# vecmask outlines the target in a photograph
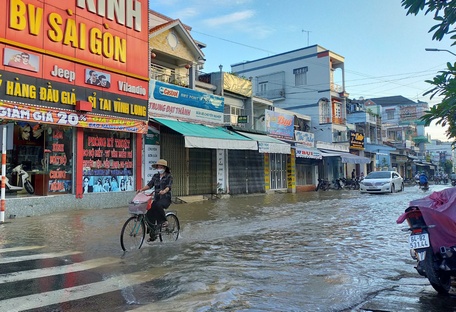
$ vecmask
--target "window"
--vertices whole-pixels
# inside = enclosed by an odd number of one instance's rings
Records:
[[[283,98],[285,93],[285,71],[278,72],[269,74],[256,77],[257,83],[256,95],[258,95],[264,98],[270,99],[274,99]]]
[[[332,120],[331,119],[330,102],[328,101],[321,101],[320,104],[320,123],[328,123]]]
[[[338,118],[342,118],[342,116],[341,103],[337,102],[334,102],[334,111],[335,115],[334,117]]]
[[[387,118],[389,120],[394,119],[394,114],[395,110],[393,109],[388,109],[390,110],[386,110]]]
[[[295,86],[307,85],[307,77],[308,67],[306,66],[307,67],[298,68],[293,70],[293,74],[295,75]]]
[[[267,93],[267,86],[268,82],[266,81],[264,82],[259,83],[259,95],[266,95]]]
[[[230,113],[233,115],[243,115],[243,111],[245,111],[241,108],[232,106],[230,108]]]

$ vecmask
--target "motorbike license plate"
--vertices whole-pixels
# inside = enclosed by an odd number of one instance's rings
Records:
[[[429,239],[429,235],[426,233],[422,233],[424,234],[411,235],[409,238],[410,249],[414,249],[430,247]]]

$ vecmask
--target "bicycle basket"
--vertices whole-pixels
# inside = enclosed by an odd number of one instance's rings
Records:
[[[152,200],[151,196],[148,196],[142,193],[138,193],[135,197],[129,204],[128,209],[129,213],[136,214],[145,214],[149,208]]]

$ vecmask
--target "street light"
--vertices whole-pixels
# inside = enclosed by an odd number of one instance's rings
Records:
[[[450,51],[445,49],[429,48],[425,48],[426,51],[434,51],[432,52],[441,51],[445,51],[455,56],[456,56],[456,54]]]

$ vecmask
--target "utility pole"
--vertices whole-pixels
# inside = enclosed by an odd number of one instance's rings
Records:
[[[307,46],[309,46],[309,39],[310,31],[309,31],[302,29],[303,34],[305,31],[307,34]]]

